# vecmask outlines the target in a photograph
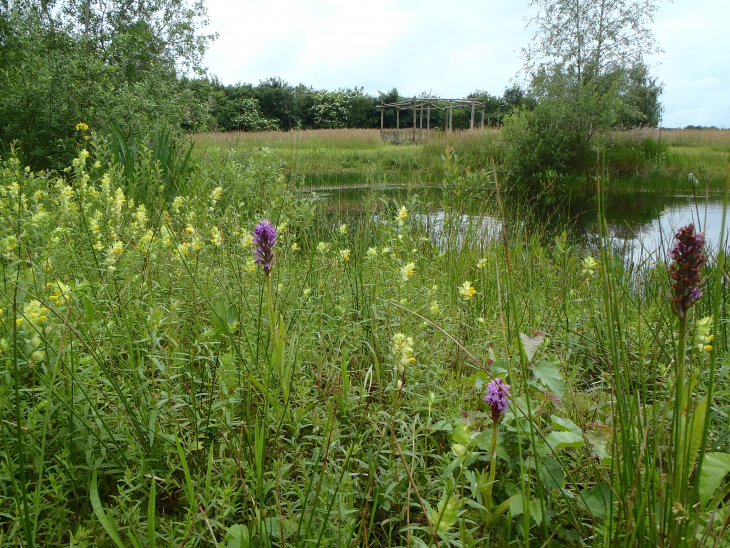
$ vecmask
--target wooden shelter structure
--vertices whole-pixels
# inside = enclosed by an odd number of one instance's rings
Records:
[[[400,138],[400,111],[413,110],[412,142],[423,142],[423,127],[424,109],[426,114],[426,140],[430,142],[431,118],[431,108],[447,113],[444,131],[453,133],[453,109],[458,108],[471,108],[470,130],[475,129],[475,112],[477,108],[481,108],[481,118],[480,129],[484,129],[485,115],[485,104],[478,99],[471,98],[457,99],[431,98],[413,98],[413,99],[391,103],[383,103],[375,107],[381,111],[381,122],[380,131],[381,137],[385,138],[384,117],[385,110],[391,108],[396,109],[396,133],[395,137],[396,143],[402,142]],[[417,115],[420,110],[420,125],[417,129]]]

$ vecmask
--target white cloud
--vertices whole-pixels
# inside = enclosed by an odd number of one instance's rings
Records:
[[[530,14],[527,0],[466,0],[451,2],[432,0],[368,0],[206,0],[211,20],[210,30],[220,35],[205,57],[210,73],[215,74],[225,83],[248,82],[255,83],[270,76],[279,76],[294,84],[302,83],[325,89],[359,86],[372,93],[396,87],[407,96],[430,90],[442,96],[460,97],[476,89],[485,89],[495,94],[501,93],[521,67],[520,50],[530,39],[531,31],[525,29],[524,17]],[[654,26],[656,36],[666,52],[650,60],[657,65],[655,72],[665,85],[662,100],[665,106],[664,123],[669,128],[688,124],[730,126],[730,33],[725,29],[730,16],[730,0],[694,0],[690,2],[664,3],[658,12]]]

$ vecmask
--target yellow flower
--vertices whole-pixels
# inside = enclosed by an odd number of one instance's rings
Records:
[[[347,262],[350,258],[350,250],[348,249],[343,249],[339,251],[342,259]]]
[[[415,263],[411,262],[402,267],[400,271],[403,281],[408,281],[414,274]]]
[[[246,248],[251,247],[253,244],[253,235],[251,234],[246,234],[241,237],[241,242],[243,247]]]
[[[407,209],[405,205],[403,205],[400,209],[397,215],[397,221],[399,226],[403,226],[404,224],[405,219],[408,217],[408,213]]]
[[[390,253],[391,252],[391,248],[389,247],[383,247],[381,251],[382,256],[383,255],[386,255]]]
[[[699,351],[712,352],[712,346],[710,343],[714,340],[714,336],[711,332],[713,327],[713,316],[708,316],[696,321],[696,345]]]
[[[412,337],[408,337],[402,333],[398,333],[393,336],[391,353],[397,358],[399,358],[396,364],[396,371],[399,375],[403,373],[406,365],[415,363],[416,359],[413,355],[413,349],[414,341]]]
[[[192,224],[187,224],[186,229],[186,230],[188,233],[188,234],[192,235],[195,233],[195,229],[193,228]]]
[[[486,259],[480,259],[480,260],[477,265],[478,270],[479,269],[482,269],[487,267],[488,263]]]
[[[84,131],[88,130],[89,126],[86,123],[80,122],[76,125],[76,130],[79,131]]]
[[[593,276],[598,265],[597,261],[591,256],[588,256],[583,260],[582,265],[583,269],[582,270],[583,275],[588,276]]]
[[[342,224],[339,228],[339,233],[342,235],[346,235],[348,231],[348,228],[346,224]]]
[[[212,232],[212,236],[211,241],[215,246],[220,246],[222,241],[220,232],[218,228],[217,227],[213,227],[211,231]]]
[[[440,312],[440,308],[438,302],[436,301],[432,301],[430,308],[430,312],[435,315],[439,313]]]
[[[245,270],[249,272],[256,272],[256,268],[255,259],[251,258],[249,259],[248,259],[246,263]]]
[[[373,259],[377,257],[377,249],[373,247],[371,247],[367,249],[366,255],[368,258]]]
[[[466,300],[470,300],[476,293],[475,287],[472,287],[470,281],[466,281],[461,285],[459,290],[462,297]]]
[[[299,247],[297,243],[295,242],[293,242],[291,246],[291,251],[293,251],[294,252],[299,250]]]
[[[324,242],[319,242],[317,249],[320,253],[324,253],[327,250],[328,244]]]
[[[211,194],[211,200],[212,200],[214,204],[219,200],[222,194],[222,187],[219,186],[214,189]]]

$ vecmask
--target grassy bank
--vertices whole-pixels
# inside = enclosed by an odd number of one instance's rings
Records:
[[[263,144],[270,147],[279,159],[290,164],[293,171],[304,175],[308,186],[334,186],[387,183],[415,183],[438,184],[443,176],[443,157],[447,146],[453,148],[463,167],[477,170],[490,170],[492,156],[500,163],[499,130],[455,132],[452,136],[436,130],[431,132],[431,141],[421,145],[394,146],[381,140],[379,130],[353,129],[290,132],[216,133],[199,134],[193,137],[199,155],[204,162],[220,150],[248,151]],[[730,130],[678,130],[641,129],[614,133],[603,141],[606,174],[612,179],[606,183],[616,189],[634,190],[659,184],[669,190],[687,191],[688,173],[694,173],[702,189],[709,183],[714,190],[722,188],[727,157],[730,152]],[[557,179],[558,186],[569,188],[585,184],[586,175],[574,174]],[[546,172],[531,183],[538,187],[555,186],[557,173]],[[402,132],[405,139],[410,138],[411,132],[406,128]],[[503,170],[506,182],[510,181],[509,172]]]
[[[565,232],[528,229],[519,210],[496,225],[460,215],[485,197],[457,191],[467,175],[447,170],[449,192],[440,218],[414,196],[397,204],[369,195],[363,215],[346,215],[298,198],[281,147],[250,146],[249,151],[221,151],[208,159],[200,146],[199,166],[179,196],[169,200],[157,165],[137,165],[138,194],[131,196],[102,142],[90,154],[82,150],[64,179],[27,170],[12,157],[2,164],[2,294],[0,405],[2,420],[0,539],[1,546],[212,546],[243,547],[368,546],[728,546],[730,448],[727,285],[715,266],[704,266],[704,292],[683,322],[672,315],[664,260],[628,267],[604,245],[589,250]],[[262,218],[272,220],[278,232],[270,277],[254,261],[252,233]],[[498,412],[482,398],[497,377],[510,386],[509,403]],[[492,180],[492,215],[501,218]]]

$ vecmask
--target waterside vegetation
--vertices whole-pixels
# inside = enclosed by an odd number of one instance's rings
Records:
[[[566,231],[535,230],[503,211],[494,172],[486,193],[446,193],[439,232],[434,233],[428,206],[414,194],[398,204],[371,197],[363,215],[343,217],[300,195],[273,147],[259,146],[207,158],[179,186],[140,145],[131,188],[105,138],[82,139],[77,157],[62,176],[29,170],[11,155],[2,165],[2,316],[0,396],[2,419],[0,542],[3,546],[437,546],[728,546],[730,448],[727,286],[724,248],[707,248],[691,227],[683,231],[672,255],[629,266],[614,254],[605,230],[594,250]],[[443,187],[457,189],[469,183],[469,174],[444,162]],[[477,201],[501,222],[487,225],[460,214]]]

